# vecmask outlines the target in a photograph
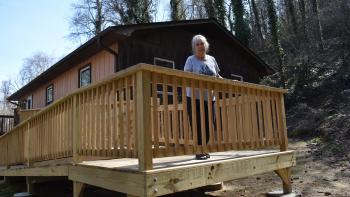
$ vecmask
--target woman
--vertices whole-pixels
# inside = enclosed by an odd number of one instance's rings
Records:
[[[200,35],[195,35],[192,39],[192,47],[193,55],[188,57],[184,67],[184,71],[192,72],[198,74],[202,74],[210,76],[220,77],[219,72],[220,70],[216,61],[215,58],[207,54],[209,49],[209,44],[204,36]],[[197,137],[198,145],[202,145],[201,125],[200,110],[200,95],[198,91],[195,91],[196,104],[197,124]],[[207,89],[204,93],[205,122],[206,142],[208,144],[209,136],[209,131],[208,108],[208,97],[209,95]],[[191,92],[190,88],[187,88],[187,105],[191,127],[192,127],[192,118],[191,97]],[[203,159],[209,159],[210,155],[202,152],[201,154],[196,154],[196,159],[202,160]],[[215,108],[212,102],[212,109]],[[215,98],[212,98],[213,102],[214,102]]]

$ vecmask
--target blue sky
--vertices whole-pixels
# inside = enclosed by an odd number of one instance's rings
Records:
[[[1,0],[0,5],[0,81],[10,78],[16,77],[22,65],[24,58],[32,56],[35,52],[42,51],[50,55],[57,57],[61,57],[76,47],[70,40],[65,37],[69,34],[69,19],[72,11],[71,6],[72,0],[51,1],[45,0],[10,0],[12,1]]]
[[[67,38],[69,31],[69,19],[74,12],[70,5],[77,0],[0,0],[0,82],[10,78],[16,78],[25,58],[30,57],[36,52],[41,51],[46,53],[59,59],[75,49],[78,45]],[[159,7],[163,7],[157,16],[157,20],[164,20],[167,18],[165,8],[169,0],[159,0]]]

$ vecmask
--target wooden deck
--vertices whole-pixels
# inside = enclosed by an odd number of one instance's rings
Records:
[[[43,176],[65,176],[74,182],[74,196],[79,196],[85,183],[137,196],[157,196],[260,173],[274,171],[281,177],[286,193],[291,192],[290,167],[295,165],[294,152],[288,150],[283,94],[286,90],[259,85],[210,77],[143,64],[139,64],[117,73],[108,79],[78,90],[30,116],[0,138],[0,175],[36,177]],[[194,160],[193,155],[204,151],[212,153],[212,157],[205,161]],[[208,110],[208,126],[209,133],[207,137],[204,110]],[[195,93],[199,94],[200,112],[195,109],[196,98]],[[208,102],[214,105],[205,105],[205,92],[209,94]],[[190,100],[186,100],[186,89],[191,90]],[[201,129],[197,128],[197,120],[201,124]],[[201,134],[201,144],[196,137]]]
[[[231,180],[277,170],[289,168],[296,165],[294,151],[289,151],[281,152],[277,150],[260,150],[258,151],[229,151],[212,153],[210,159],[206,160],[195,160],[193,155],[187,155],[171,157],[157,158],[153,160],[154,169],[146,171],[139,171],[138,160],[134,158],[111,159],[103,160],[86,161],[72,165],[72,159],[67,159],[53,163],[37,163],[35,168],[22,165],[16,166],[12,166],[11,169],[0,169],[0,175],[3,176],[67,177],[72,181],[96,186],[114,191],[122,192],[137,196],[154,196],[163,195],[195,188],[217,183],[218,182]]]

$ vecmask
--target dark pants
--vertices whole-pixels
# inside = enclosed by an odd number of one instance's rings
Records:
[[[197,99],[195,101],[196,118],[197,126],[197,139],[198,145],[202,145],[202,139],[201,124],[200,101],[201,100]],[[205,129],[206,139],[206,143],[208,143],[209,139],[209,126],[208,107],[208,101],[204,101],[204,105],[205,123]],[[193,131],[192,118],[192,108],[191,97],[187,97],[187,109],[189,117],[190,124]],[[215,101],[212,101],[212,112],[214,112],[214,105]],[[213,114],[213,125],[215,125],[215,117]]]

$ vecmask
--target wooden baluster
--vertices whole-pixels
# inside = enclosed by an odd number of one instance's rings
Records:
[[[258,135],[259,147],[264,147],[264,139],[263,141],[264,135],[264,126],[263,121],[264,121],[262,113],[262,98],[261,93],[262,95],[262,90],[257,90],[257,105],[258,121]]]
[[[124,97],[123,84],[123,80],[119,80],[118,82],[119,92],[119,113],[118,115],[119,125],[118,129],[119,127],[120,145],[120,156],[123,157],[125,156],[125,152],[124,133],[124,126],[123,117],[124,119],[123,109],[124,103],[123,105]]]
[[[167,78],[168,76],[163,75],[163,88],[162,86],[163,93],[163,97],[164,115],[164,125],[163,130],[165,141],[165,155],[168,156],[170,151],[170,146],[169,142],[170,136],[169,116],[168,101],[168,91]]]
[[[258,136],[258,130],[257,113],[257,104],[256,106],[257,100],[257,94],[256,96],[257,91],[256,89],[252,89],[251,92],[251,104],[252,126],[253,142],[252,140],[253,148],[255,148],[259,147]]]
[[[197,119],[196,104],[195,85],[195,81],[193,80],[191,80],[191,108],[192,114],[192,132],[194,151],[195,153],[199,153],[198,145],[197,134],[198,130],[197,125]]]
[[[63,130],[62,125],[63,125],[62,118],[62,104],[60,104],[57,106],[58,110],[57,119],[58,123],[56,128],[58,133],[58,137],[59,143],[58,142],[59,148],[58,147],[59,153],[59,157],[62,158],[63,156],[63,150],[62,152],[63,148],[63,144],[62,146],[63,139],[62,130]]]
[[[154,149],[154,157],[158,157],[159,155],[159,141],[158,122],[158,112],[157,93],[157,74],[153,73],[152,74],[152,97],[153,113],[152,118],[153,116],[153,125],[152,129],[153,129]]]
[[[212,152],[216,152],[215,140],[214,126],[213,115],[213,96],[212,88],[210,83],[207,84],[208,98],[208,109],[209,131],[209,135],[210,151]]]
[[[271,104],[272,112],[271,110],[272,116],[273,136],[273,145],[277,145],[279,144],[278,141],[278,130],[277,126],[276,111],[276,94],[272,92],[271,93]]]
[[[227,91],[226,90],[226,86],[222,85],[221,84],[222,96],[222,108],[221,112],[222,122],[222,130],[224,142],[224,148],[225,150],[229,150],[231,148],[229,142],[229,141],[231,137],[229,132],[228,131],[228,124],[227,101],[226,95]]]
[[[270,139],[269,124],[268,111],[268,107],[267,103],[268,101],[267,97],[267,93],[268,92],[264,91],[262,93],[262,105],[263,111],[264,133],[264,145],[265,147],[270,146]]]
[[[81,124],[81,119],[80,105],[78,104],[80,99],[78,98],[80,97],[79,94],[75,94],[73,97],[73,118],[72,116],[73,122],[73,162],[76,163],[80,162],[80,157],[78,152],[79,150],[80,144],[81,137],[80,139],[81,133],[81,127],[80,122]]]
[[[242,87],[235,87],[235,95],[237,102],[237,112],[238,110],[237,117],[237,131],[238,145],[238,149],[241,149],[245,147],[244,145],[243,138],[243,122],[242,105],[242,101],[243,97],[242,92]]]
[[[243,101],[243,113],[242,111],[243,119],[243,132],[244,146],[245,148],[249,148],[250,146],[250,138],[249,121],[249,111],[248,106],[249,108],[248,99],[248,91],[246,87],[243,87],[242,93],[243,93],[242,99]]]
[[[200,105],[200,114],[196,114],[199,115],[200,115],[200,119],[201,131],[198,132],[201,132],[201,151],[203,152],[207,152],[206,143],[206,133],[205,120],[204,97],[203,81],[199,81],[199,87]]]
[[[216,125],[217,139],[218,151],[222,151],[224,150],[222,144],[222,137],[221,122],[220,111],[221,109],[219,104],[220,104],[219,89],[219,85],[217,84],[215,84],[214,89],[214,93],[216,101],[215,103],[215,107]]]
[[[116,81],[114,80],[111,85],[112,87],[111,105],[113,106],[111,116],[112,116],[111,121],[111,150],[112,148],[111,156],[116,156],[117,154],[117,144],[116,146],[117,140],[117,131],[118,127],[117,118],[117,97],[116,84],[115,86]]]
[[[180,148],[179,143],[179,127],[178,114],[179,116],[178,109],[178,92],[177,87],[178,89],[178,84],[177,77],[173,76],[172,80],[173,82],[172,91],[173,89],[173,104],[174,108],[173,113],[173,122],[174,126],[173,129],[173,133],[175,140],[175,155],[179,155],[180,154],[179,149]]]
[[[183,114],[183,118],[184,136],[184,142],[185,154],[190,154],[189,147],[189,121],[188,117],[187,102],[187,94],[186,89],[188,82],[188,80],[184,78],[182,80],[182,98]]]
[[[133,128],[133,141],[134,145],[133,156],[135,158],[137,158],[138,151],[137,148],[137,137],[136,133],[137,133],[136,127],[137,121],[136,123],[137,116],[136,109],[137,105],[136,100],[136,74],[133,74],[132,77],[132,84],[133,88],[132,95],[133,101],[132,108]]]
[[[229,100],[228,121],[228,131],[230,134],[231,145],[231,149],[237,149],[237,131],[236,126],[237,128],[236,121],[236,111],[235,109],[236,105],[236,101],[237,99],[233,97],[234,92],[234,88],[233,86],[229,86]]]
[[[91,150],[92,154],[92,156],[96,155],[97,153],[98,134],[98,129],[99,131],[98,124],[98,115],[99,117],[98,110],[98,90],[99,89],[95,88],[92,90],[93,102],[93,119],[94,125],[92,131],[92,137],[93,135],[92,142],[93,140],[92,146],[93,146]]]
[[[266,104],[267,102],[267,115],[268,129],[269,145],[269,146],[273,145],[273,133],[272,122],[271,107],[272,107],[271,104],[271,96],[269,91],[267,92],[266,93],[267,99]]]
[[[106,119],[106,132],[107,130],[106,137],[106,156],[110,157],[112,155],[111,152],[111,136],[112,130],[111,132],[112,127],[111,123],[112,115],[111,111],[112,113],[111,95],[111,83],[107,83],[109,84],[106,84],[107,94],[106,96],[107,100],[106,105],[107,103],[106,111],[107,109],[106,114],[107,118]]]
[[[107,108],[106,103],[107,105],[106,99],[107,101],[106,89],[107,89],[106,85],[103,85],[101,88],[101,107],[100,105],[101,111],[101,116],[102,120],[101,121],[101,139],[100,152],[100,156],[104,156],[105,157],[107,156],[106,151],[106,146],[107,128],[106,124],[107,114]]]
[[[125,109],[126,125],[126,129],[127,149],[127,157],[131,157],[131,134],[130,117],[130,95],[129,82],[129,78],[127,77],[125,77],[125,85],[126,103]]]

